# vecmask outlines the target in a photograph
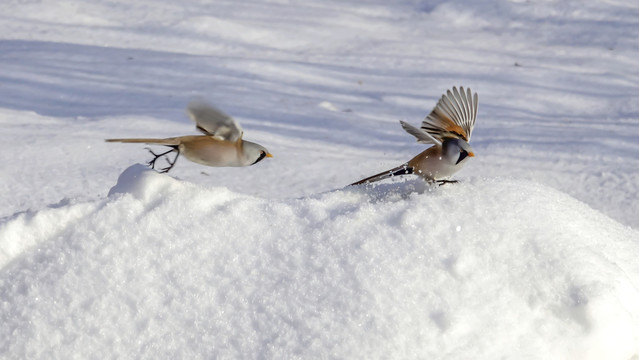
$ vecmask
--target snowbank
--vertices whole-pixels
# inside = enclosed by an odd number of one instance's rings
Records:
[[[430,188],[417,181],[382,184],[376,187],[351,187],[300,199],[263,199],[235,193],[223,187],[206,188],[171,178],[135,165],[124,171],[106,199],[94,202],[67,204],[5,218],[0,224],[0,353],[9,358],[87,358],[91,356],[134,358],[452,358],[625,359],[639,352],[639,267],[639,234],[566,195],[540,184],[508,179],[470,179],[459,185]]]

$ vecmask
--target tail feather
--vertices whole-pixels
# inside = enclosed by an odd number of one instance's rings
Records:
[[[349,185],[358,185],[366,183],[370,183],[380,181],[392,177],[396,176],[409,174],[413,174],[414,170],[413,167],[408,166],[408,162],[404,164],[397,167],[363,179]]]
[[[175,146],[180,144],[180,140],[177,138],[154,139],[152,138],[126,138],[124,139],[107,139],[104,141],[109,142],[134,143],[158,144],[160,145]]]

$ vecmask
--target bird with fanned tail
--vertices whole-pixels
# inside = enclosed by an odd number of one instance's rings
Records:
[[[356,185],[370,183],[396,176],[412,174],[419,176],[430,182],[436,182],[440,185],[457,181],[448,179],[464,166],[468,158],[473,157],[474,153],[469,144],[477,113],[478,99],[477,93],[472,94],[471,90],[454,87],[442,96],[432,111],[424,120],[419,129],[403,121],[399,121],[404,130],[415,137],[419,143],[433,145],[402,165],[358,181],[350,185]]]

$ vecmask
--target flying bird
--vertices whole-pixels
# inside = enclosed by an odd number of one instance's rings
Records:
[[[478,98],[477,93],[472,94],[471,90],[453,87],[452,91],[450,90],[440,98],[435,107],[423,121],[419,129],[403,121],[399,121],[404,130],[415,137],[418,143],[435,145],[428,148],[407,162],[399,166],[356,182],[350,185],[356,185],[378,181],[395,176],[413,174],[420,176],[429,182],[436,182],[440,184],[458,182],[454,180],[448,180],[451,176],[462,168],[469,157],[474,157],[474,153],[469,144],[477,113]]]
[[[196,128],[204,134],[160,139],[144,138],[106,139],[107,142],[140,143],[163,145],[172,148],[165,152],[158,154],[149,149],[154,158],[147,164],[154,169],[157,159],[176,151],[175,157],[172,161],[167,158],[168,166],[158,171],[164,174],[173,168],[180,154],[195,163],[215,167],[238,167],[254,165],[267,157],[273,157],[266,148],[258,144],[242,139],[243,130],[235,120],[218,109],[201,102],[192,102],[187,108],[188,115],[196,124]]]

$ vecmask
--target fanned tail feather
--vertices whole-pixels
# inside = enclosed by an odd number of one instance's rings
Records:
[[[414,169],[406,163],[397,167],[363,179],[349,185],[358,185],[366,183],[370,183],[380,181],[392,177],[396,176],[409,174],[413,174]]]

